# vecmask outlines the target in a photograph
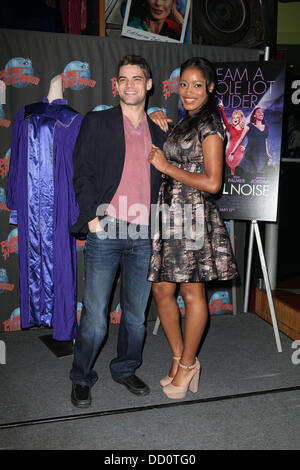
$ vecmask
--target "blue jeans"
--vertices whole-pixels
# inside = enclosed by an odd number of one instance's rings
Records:
[[[133,374],[142,363],[142,351],[145,335],[145,312],[151,288],[151,284],[147,279],[151,245],[149,239],[99,239],[96,233],[88,233],[85,249],[85,288],[82,313],[75,342],[73,366],[70,374],[71,382],[91,387],[99,379],[93,366],[107,332],[108,314],[108,306],[113,285],[119,265],[121,269],[120,290],[120,305],[122,312],[118,336],[117,357],[110,362],[110,370],[114,380],[121,381]]]

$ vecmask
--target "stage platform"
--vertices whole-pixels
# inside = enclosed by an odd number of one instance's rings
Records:
[[[300,340],[300,278],[294,278],[279,282],[278,283],[277,288],[272,291],[272,295],[278,327],[278,329],[292,339],[296,340]],[[255,312],[263,319],[270,323],[272,322],[270,312],[266,291],[263,289],[256,288],[255,299]]]
[[[1,334],[0,338],[6,345],[6,364],[0,365],[0,449],[79,449],[116,450],[143,449],[148,450],[177,449],[300,449],[300,356],[292,347],[292,340],[281,332],[282,353],[277,352],[272,326],[253,313],[235,315],[222,315],[211,317],[199,355],[202,368],[199,391],[195,396],[189,392],[184,400],[173,401],[164,396],[158,381],[168,371],[171,355],[161,326],[157,334],[153,336],[154,321],[148,322],[142,365],[136,373],[150,386],[151,394],[145,397],[136,397],[111,379],[108,362],[115,356],[118,329],[118,325],[110,325],[108,337],[95,365],[100,378],[92,390],[93,405],[88,409],[82,410],[73,407],[70,401],[71,383],[68,377],[72,362],[72,354],[58,358],[39,337],[50,334],[48,329],[37,329]]]

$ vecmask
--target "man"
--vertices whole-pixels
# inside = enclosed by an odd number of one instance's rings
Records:
[[[149,393],[149,387],[134,374],[142,361],[142,349],[145,333],[145,311],[152,284],[147,279],[148,266],[151,248],[149,224],[151,204],[156,204],[159,190],[161,174],[148,162],[147,158],[153,144],[161,148],[165,139],[165,133],[147,117],[144,110],[147,93],[152,87],[151,71],[146,61],[141,56],[126,56],[119,63],[117,75],[117,84],[120,100],[120,106],[105,111],[88,113],[83,121],[74,151],[74,188],[80,211],[76,224],[72,228],[73,235],[83,238],[87,236],[85,251],[85,288],[82,314],[74,348],[74,360],[70,376],[73,384],[71,398],[73,405],[80,407],[88,407],[91,403],[91,389],[98,377],[93,365],[107,331],[108,304],[118,267],[121,267],[120,303],[122,311],[118,340],[117,355],[110,363],[111,378],[127,387],[130,392],[142,396]],[[136,207],[141,209],[137,211],[140,216],[136,218]],[[135,237],[140,232],[144,238]],[[104,230],[108,223],[109,231]]]

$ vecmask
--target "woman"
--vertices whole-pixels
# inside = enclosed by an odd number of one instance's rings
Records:
[[[170,134],[164,147],[164,152],[154,146],[149,155],[149,161],[165,175],[160,189],[158,208],[167,206],[175,212],[174,226],[167,229],[161,224],[153,240],[153,246],[148,279],[153,282],[153,294],[162,326],[165,332],[173,354],[173,362],[168,375],[161,380],[164,393],[170,398],[184,398],[189,387],[192,392],[197,392],[200,372],[200,364],[196,356],[208,316],[204,282],[217,279],[232,279],[236,277],[236,269],[227,232],[212,195],[220,189],[222,175],[223,147],[224,132],[213,96],[216,77],[210,62],[201,58],[191,58],[181,66],[179,86],[179,95],[187,114],[174,128]],[[174,293],[178,282],[186,308],[184,338],[182,338],[179,311]],[[178,239],[178,207],[192,215],[189,225],[190,230],[184,230],[184,235]],[[164,230],[170,237],[164,237]]]
[[[245,125],[245,118],[244,114],[242,110],[233,110],[231,117],[231,122],[229,123],[227,119],[222,101],[220,101],[218,106],[222,114],[223,119],[230,136],[230,139],[226,149],[226,162],[229,167],[231,171],[231,175],[234,175],[235,169],[240,163],[243,156],[243,152],[244,148],[241,144],[236,147],[236,151],[232,154],[232,150],[240,137],[244,129]]]
[[[128,23],[128,26],[171,38],[173,39],[180,40],[183,21],[183,17],[181,15],[176,9],[176,0],[148,0],[144,1],[138,0],[138,2],[133,2],[131,13]]]
[[[272,163],[272,158],[269,153],[267,140],[269,134],[267,125],[264,118],[263,108],[257,107],[251,113],[249,125],[246,125],[240,137],[231,152],[230,156],[234,156],[235,152],[246,136],[247,136],[248,141],[245,153],[240,164],[240,166],[244,172],[248,173],[254,176],[258,176],[264,173],[267,166]]]

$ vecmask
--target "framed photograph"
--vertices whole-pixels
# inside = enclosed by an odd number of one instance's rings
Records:
[[[189,16],[190,6],[190,0],[128,0],[126,8],[122,31],[122,35],[135,39],[179,43],[183,43]]]

